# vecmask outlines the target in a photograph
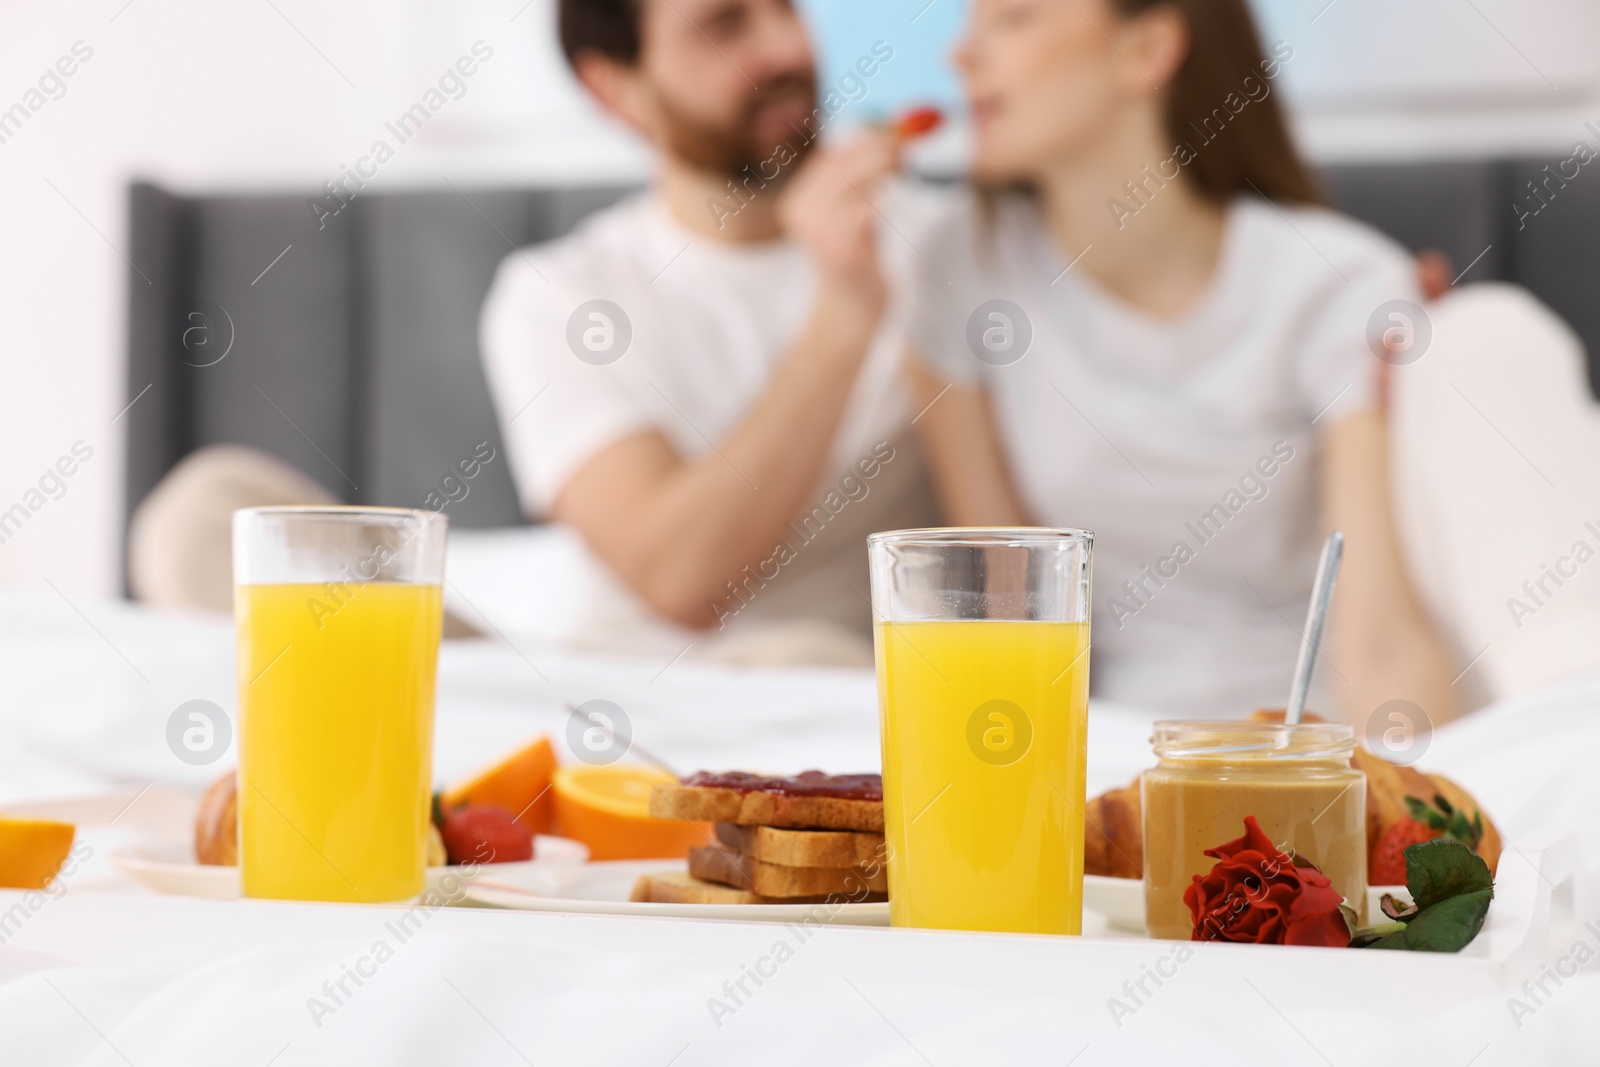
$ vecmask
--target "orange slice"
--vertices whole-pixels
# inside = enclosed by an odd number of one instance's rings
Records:
[[[444,792],[440,801],[447,810],[466,804],[495,806],[504,810],[533,833],[548,834],[552,832],[555,806],[551,788],[552,775],[558,763],[548,737],[541,736],[530,744],[506,757],[471,779]]]
[[[589,846],[591,860],[685,857],[689,848],[712,842],[710,824],[652,818],[647,811],[652,786],[677,781],[670,775],[657,769],[626,765],[567,765],[556,770],[553,781],[559,832]]]
[[[54,821],[4,817],[0,815],[0,887],[18,889],[44,889],[59,871],[72,848],[75,832],[73,824]]]

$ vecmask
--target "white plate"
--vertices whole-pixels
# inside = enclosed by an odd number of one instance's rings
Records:
[[[634,882],[642,874],[685,873],[686,862],[661,859],[605,861],[570,867],[510,872],[507,865],[482,868],[467,890],[468,901],[499,908],[576,913],[790,922],[813,919],[839,925],[889,926],[888,903],[794,904],[745,904],[737,905],[638,903],[629,899]]]
[[[1097,912],[1104,916],[1113,928],[1143,934],[1145,918],[1144,886],[1142,880],[1092,875],[1084,875],[1083,901],[1085,910]]]
[[[216,899],[237,899],[240,895],[238,867],[202,865],[195,861],[192,846],[188,841],[138,845],[113,854],[110,861],[119,869],[158,893]],[[452,875],[464,883],[473,871],[494,870],[498,875],[581,865],[588,859],[588,849],[583,843],[560,837],[538,835],[535,839],[535,859],[530,861],[487,865],[470,869],[458,866],[428,867],[426,885],[429,890],[438,889]]]
[[[1102,914],[1111,926],[1122,931],[1145,933],[1145,907],[1144,884],[1141,879],[1114,878],[1105,876],[1086,875],[1084,879],[1084,908]],[[1374,916],[1381,916],[1381,897],[1386,893],[1392,893],[1403,903],[1410,903],[1409,894],[1405,886],[1368,886],[1368,923],[1380,921]]]

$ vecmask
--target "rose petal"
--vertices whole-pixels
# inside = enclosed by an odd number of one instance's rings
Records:
[[[1262,830],[1254,816],[1247,816],[1245,820],[1246,832],[1245,838],[1250,848],[1264,854],[1268,854],[1287,860],[1286,856],[1277,850],[1273,842]]]
[[[1183,898],[1192,918],[1192,939],[1257,943],[1324,944],[1349,944],[1349,931],[1338,905],[1343,901],[1326,876],[1313,868],[1296,868],[1289,857],[1275,848],[1254,817],[1246,817],[1244,836],[1205,852],[1217,860],[1210,873],[1194,877]]]

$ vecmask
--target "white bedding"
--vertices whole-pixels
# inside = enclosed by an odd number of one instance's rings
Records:
[[[759,669],[700,663],[688,658],[624,659],[574,653],[550,642],[518,635],[514,647],[495,640],[446,641],[441,652],[435,778],[447,782],[541,730],[564,739],[565,705],[605,697],[628,713],[640,744],[679,769],[753,767],[775,770],[876,768],[878,761],[875,689],[870,671],[828,668]],[[202,697],[235,712],[231,622],[214,616],[158,614],[124,602],[68,602],[61,598],[3,592],[0,596],[0,804],[149,782],[200,788],[232,762],[231,754],[212,766],[193,767],[176,759],[165,745],[166,718],[182,702]],[[1421,766],[1450,774],[1481,799],[1513,841],[1539,841],[1569,830],[1579,835],[1589,855],[1600,858],[1600,778],[1592,770],[1600,744],[1599,676],[1558,685],[1488,708],[1436,732]],[[1089,793],[1125,782],[1151,762],[1146,741],[1153,714],[1096,702],[1091,709]]]
[[[1550,1004],[1513,1026],[1505,991],[1456,1002],[1447,959],[1394,958],[1380,983],[1357,976],[1355,958],[1226,948],[1206,953],[1138,1017],[1114,1026],[1106,1001],[1170,945],[826,930],[772,988],[717,1028],[704,1002],[776,937],[773,927],[450,911],[332,1024],[311,1026],[304,999],[368,942],[379,911],[104,896],[81,884],[0,943],[0,1058],[5,1064],[210,1063],[279,1063],[678,1063],[723,1063],[761,1051],[765,1062],[1067,1062],[1087,1044],[1081,1064],[1155,1061],[1187,1048],[1186,1062],[1399,1062],[1478,1064],[1552,1062],[1560,1049],[1593,1055],[1600,976],[1570,978]],[[445,781],[543,729],[564,736],[564,705],[602,696],[625,708],[640,743],[678,768],[865,769],[877,767],[875,694],[869,671],[771,670],[578,656],[520,637],[516,649],[490,641],[448,642],[441,656],[435,775]],[[227,620],[156,615],[129,605],[0,593],[0,804],[155,782],[199,789],[233,760],[192,768],[167,751],[164,725],[178,703],[202,697],[233,711],[232,636]],[[1437,734],[1422,766],[1447,772],[1480,797],[1514,844],[1505,864],[1570,831],[1599,857],[1600,677],[1495,706]],[[1126,781],[1147,763],[1148,713],[1096,704],[1091,711],[1090,792]],[[1580,890],[1576,918],[1600,920],[1600,900]],[[471,1004],[441,983],[444,975],[461,985]],[[1401,1020],[1416,1023],[1403,1038],[1391,1032]],[[0,892],[0,912],[18,898]]]
[[[753,767],[777,771],[877,769],[878,759],[876,696],[871,671],[833,668],[760,669],[701,663],[688,658],[623,659],[576,653],[547,642],[516,634],[514,647],[496,640],[445,641],[440,658],[435,769],[439,782],[449,781],[538,732],[549,731],[564,744],[567,706],[602,697],[624,708],[640,745],[679,769]],[[219,617],[158,614],[123,602],[68,604],[61,599],[0,593],[0,804],[149,782],[200,788],[233,762],[231,754],[212,766],[193,767],[176,759],[165,745],[166,719],[179,704],[196,698],[214,701],[231,715],[235,712],[232,623]],[[1091,791],[1125,780],[1140,768],[1152,715],[1099,705],[1093,718]]]

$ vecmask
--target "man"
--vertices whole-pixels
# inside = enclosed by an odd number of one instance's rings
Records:
[[[797,643],[796,624],[829,647],[820,658],[860,660],[870,624],[863,536],[874,530],[933,522],[931,491],[907,430],[911,416],[899,377],[899,343],[890,324],[886,260],[911,249],[879,247],[880,187],[898,164],[894,143],[875,133],[838,148],[819,146],[816,136],[844,101],[832,92],[819,105],[813,54],[805,28],[788,0],[559,0],[560,40],[578,79],[604,109],[647,139],[658,153],[658,177],[647,192],[596,215],[565,239],[506,257],[485,307],[480,333],[488,375],[525,509],[575,529],[608,576],[583,630],[604,644],[669,647],[691,630],[710,630],[700,643],[749,641],[781,621]],[[858,85],[893,57],[882,43],[848,74]]]

